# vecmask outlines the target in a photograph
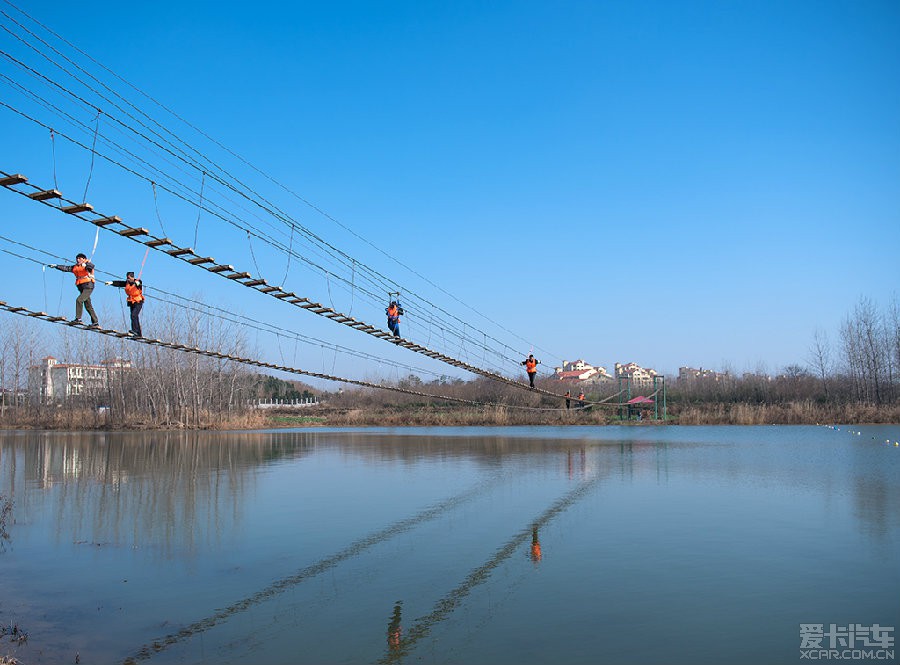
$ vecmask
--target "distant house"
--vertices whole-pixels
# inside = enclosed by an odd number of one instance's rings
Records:
[[[726,379],[730,375],[726,372],[720,373],[709,369],[685,367],[679,367],[678,381],[681,383],[689,383],[695,381],[711,381],[718,382]]]
[[[28,368],[28,391],[31,399],[43,403],[61,401],[80,396],[88,397],[104,395],[108,389],[110,373],[131,370],[130,360],[115,359],[95,365],[88,365],[61,363],[51,355],[42,359],[41,364]]]
[[[603,367],[595,367],[586,363],[583,359],[581,359],[571,362],[564,360],[562,366],[555,368],[555,377],[559,380],[574,383],[590,382],[594,383],[613,379]]]
[[[641,386],[645,386],[652,385],[655,377],[660,376],[655,370],[648,368],[644,368],[632,362],[625,364],[615,363],[615,376],[620,379],[627,378],[631,380],[632,385]]]

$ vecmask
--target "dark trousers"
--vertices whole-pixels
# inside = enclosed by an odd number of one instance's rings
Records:
[[[534,384],[536,373],[536,372],[527,372],[530,384],[530,387],[534,388]]]
[[[399,321],[391,321],[389,318],[388,323],[388,327],[395,337],[400,337]]]
[[[141,327],[139,317],[143,305],[143,301],[133,303],[129,303],[131,318],[131,331],[135,333],[138,336],[142,336]]]
[[[80,320],[82,317],[83,308],[86,309],[91,318],[92,324],[97,324],[98,320],[91,302],[91,298],[93,290],[93,285],[85,287],[79,287],[80,292],[76,300],[76,319]]]

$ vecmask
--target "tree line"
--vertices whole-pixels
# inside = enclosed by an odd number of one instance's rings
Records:
[[[292,399],[314,395],[307,385],[253,372],[239,363],[152,346],[138,345],[105,336],[86,335],[83,331],[61,328],[55,342],[44,338],[36,321],[12,315],[0,318],[0,425],[12,426],[137,427],[265,426],[265,416],[250,407],[257,399]],[[843,319],[835,336],[816,330],[804,361],[784,367],[772,377],[762,370],[739,375],[729,371],[688,381],[668,381],[667,399],[672,414],[685,405],[720,404],[773,405],[808,402],[821,406],[896,407],[900,402],[900,305],[896,297],[882,310],[868,297],[861,298]],[[28,400],[28,368],[38,365],[52,347],[60,358],[73,364],[96,365],[117,358],[128,360],[129,368],[106,363],[104,391],[62,400]],[[258,355],[240,328],[200,314],[169,307],[159,313],[168,339],[229,355],[253,357]],[[398,386],[475,401],[519,405],[534,405],[533,394],[480,378],[426,382],[414,375],[395,382]],[[332,409],[372,409],[381,406],[417,407],[423,399],[382,390],[346,388],[324,396]],[[612,396],[618,385],[613,381],[586,390],[589,401]],[[553,378],[544,380],[542,386],[559,393],[559,386]],[[539,406],[561,406],[556,398],[542,397]],[[447,408],[460,408],[448,402]]]
[[[311,394],[306,386],[253,372],[240,363],[102,336],[68,328],[59,328],[55,339],[44,335],[39,322],[11,315],[0,321],[0,425],[53,426],[68,424],[74,427],[196,427],[253,425],[254,412],[250,406],[259,399]],[[172,307],[160,307],[157,314],[160,328],[166,330],[167,339],[228,355],[253,356],[254,352],[242,330],[212,317]],[[29,387],[29,369],[41,366],[48,354],[72,365],[101,367],[102,379],[91,389],[62,399],[36,396],[35,369],[31,369],[31,383]]]

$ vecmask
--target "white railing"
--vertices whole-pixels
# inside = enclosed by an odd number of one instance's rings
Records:
[[[288,399],[260,399],[252,404],[257,408],[263,409],[276,408],[300,408],[318,404],[318,400],[315,396],[310,398]]]

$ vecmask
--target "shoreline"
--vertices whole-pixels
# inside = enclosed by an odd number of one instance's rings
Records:
[[[72,410],[65,413],[9,412],[0,417],[0,430],[85,431],[208,431],[338,427],[421,427],[460,426],[487,427],[520,426],[595,426],[618,425],[630,426],[691,425],[804,425],[837,424],[853,425],[900,424],[900,405],[821,405],[810,402],[774,404],[751,404],[740,402],[682,405],[674,404],[669,407],[666,420],[652,418],[654,412],[645,413],[641,420],[619,418],[613,410],[585,409],[532,411],[501,407],[476,408],[421,404],[334,407],[318,406],[304,408],[300,414],[295,408],[259,410],[229,414],[194,414],[190,419],[155,422],[147,418],[120,419],[92,410]]]

